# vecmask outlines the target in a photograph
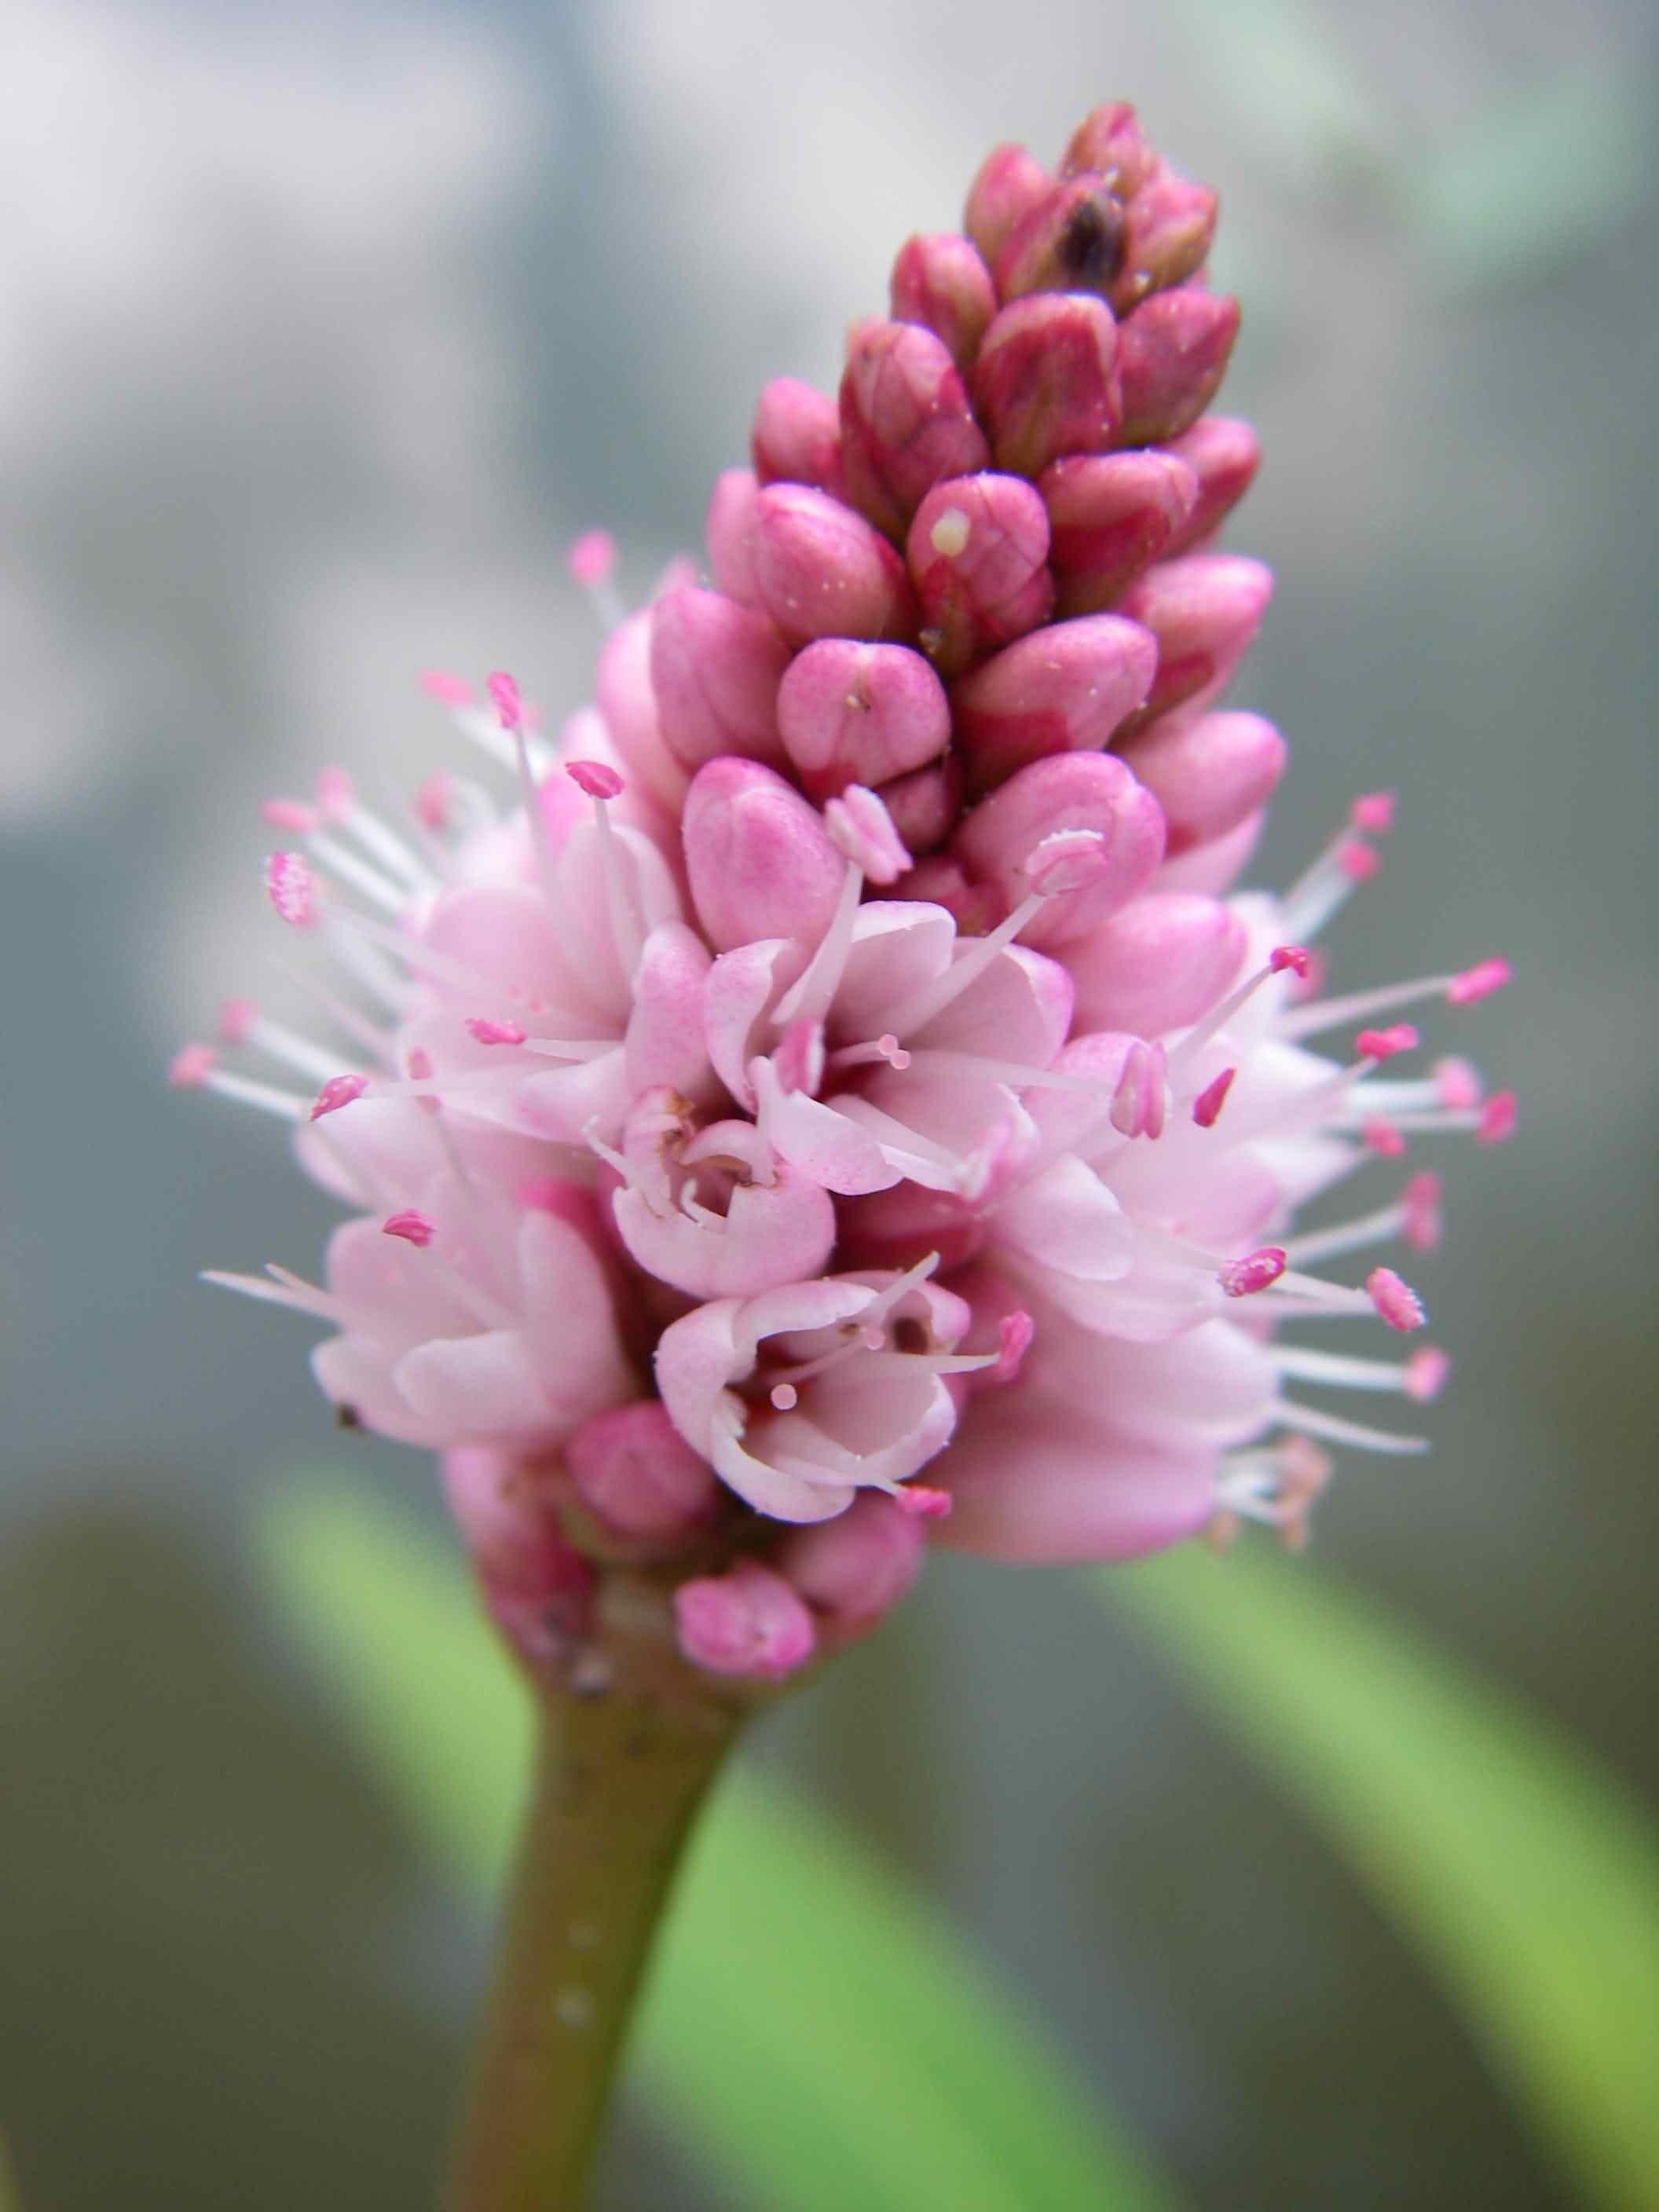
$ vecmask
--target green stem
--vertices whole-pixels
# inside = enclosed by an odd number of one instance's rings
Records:
[[[648,1632],[644,1636],[610,1635],[575,1675],[575,1686],[538,1680],[540,1746],[469,2100],[445,2203],[448,2212],[577,2212],[642,1971],[698,1806],[744,1717],[744,1705],[723,1696]]]

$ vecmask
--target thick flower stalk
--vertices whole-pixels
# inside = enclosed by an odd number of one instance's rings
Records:
[[[302,1166],[351,1207],[316,1285],[287,1272],[215,1278],[325,1324],[313,1366],[341,1419],[435,1450],[493,1613],[533,1674],[596,1694],[617,1676],[617,1621],[655,1620],[657,1704],[670,1632],[711,1711],[866,1631],[903,1594],[929,1541],[1018,1561],[1113,1560],[1253,1518],[1299,1540],[1334,1445],[1402,1454],[1423,1440],[1332,1405],[1328,1392],[1431,1399],[1447,1369],[1436,1349],[1380,1349],[1425,1319],[1393,1259],[1437,1241],[1437,1179],[1419,1166],[1336,1225],[1297,1228],[1298,1212],[1346,1177],[1387,1175],[1421,1133],[1508,1134],[1515,1109],[1457,1059],[1406,1075],[1416,1002],[1468,1006],[1507,979],[1496,958],[1381,989],[1333,995],[1317,939],[1376,866],[1393,802],[1371,793],[1282,896],[1233,893],[1287,752],[1272,724],[1218,703],[1264,613],[1271,578],[1216,538],[1257,465],[1249,428],[1209,413],[1237,328],[1237,306],[1204,282],[1216,200],[1166,166],[1121,105],[1091,115],[1053,173],[1012,146],[992,154],[969,191],[963,234],[911,238],[894,262],[889,313],[854,325],[837,397],[780,379],[758,400],[750,467],[720,477],[708,514],[706,573],[684,564],[605,641],[592,706],[544,738],[512,678],[428,679],[463,732],[517,780],[507,807],[459,777],[424,785],[397,828],[331,774],[313,800],[266,809],[290,842],[267,863],[276,910],[333,966],[318,988],[328,1035],[299,1034],[240,1001],[173,1072],[291,1121]],[[590,538],[572,565],[605,599],[609,549]],[[301,1078],[298,1089],[246,1072],[254,1054]]]

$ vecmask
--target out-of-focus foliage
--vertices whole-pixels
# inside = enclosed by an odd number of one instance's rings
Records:
[[[799,2212],[908,2212],[938,2204],[971,2212],[1157,2212],[1173,2200],[1091,2113],[1067,2068],[914,1894],[806,1804],[739,1770],[721,1784],[684,1872],[639,2027],[634,2057],[649,2091],[723,2179],[727,2201]],[[470,1882],[485,1889],[500,1872],[529,1751],[530,1714],[447,1553],[418,1530],[374,1509],[355,1487],[299,1485],[275,1494],[264,1521],[263,1563],[276,1601],[325,1665],[369,1755],[398,1789],[413,1818]]]
[[[1125,1605],[1158,1639],[1231,1733],[1277,1774],[1422,1953],[1587,2202],[1631,2212],[1659,2201],[1659,1844],[1617,1784],[1534,1717],[1462,1675],[1453,1663],[1315,1574],[1244,1550],[1221,1564],[1188,1551],[1097,1579],[1103,1600]]]

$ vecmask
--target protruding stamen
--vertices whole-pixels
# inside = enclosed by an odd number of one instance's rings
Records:
[[[1426,1402],[1437,1396],[1449,1370],[1449,1358],[1437,1347],[1425,1346],[1413,1352],[1403,1363],[1368,1359],[1305,1346],[1274,1344],[1268,1353],[1273,1368],[1282,1376],[1323,1385],[1400,1392],[1417,1402]]]
[[[1397,1331],[1410,1332],[1425,1325],[1426,1312],[1418,1294],[1392,1269],[1378,1267],[1366,1279],[1366,1290],[1382,1320]]]
[[[422,1250],[429,1246],[436,1231],[431,1218],[416,1208],[406,1208],[390,1215],[382,1224],[383,1233],[406,1242]]]
[[[1306,980],[1311,972],[1312,955],[1306,947],[1286,945],[1276,947],[1270,952],[1267,965],[1270,973],[1292,972],[1298,979]]]
[[[1382,1158],[1395,1158],[1403,1155],[1407,1148],[1407,1140],[1403,1133],[1395,1124],[1381,1115],[1371,1115],[1362,1124],[1361,1139],[1370,1151]]]
[[[441,769],[433,772],[416,790],[412,803],[415,817],[423,828],[434,836],[441,835],[448,825],[450,817],[452,780],[447,771]]]
[[[267,825],[296,836],[311,836],[319,826],[318,809],[309,803],[278,796],[262,802],[259,810],[260,817]]]
[[[449,672],[434,669],[422,672],[418,679],[422,689],[431,697],[440,703],[453,708],[470,706],[474,702],[476,696],[471,685],[465,679]]]
[[[1514,1133],[1517,1115],[1516,1094],[1511,1091],[1493,1094],[1481,1111],[1476,1130],[1477,1141],[1486,1146],[1505,1141]]]
[[[1273,1410],[1278,1419],[1291,1428],[1337,1443],[1389,1455],[1414,1455],[1428,1449],[1428,1439],[1420,1437],[1401,1436],[1356,1423],[1283,1400]]]
[[[1349,821],[1355,831],[1375,836],[1386,835],[1394,826],[1396,804],[1395,794],[1388,790],[1358,795],[1352,803],[1349,812]]]
[[[1231,1066],[1223,1070],[1194,1099],[1192,1107],[1192,1118],[1197,1126],[1206,1129],[1214,1127],[1237,1074],[1237,1068]]]
[[[1478,1070],[1467,1060],[1450,1055],[1436,1062],[1430,1072],[1437,1104],[1454,1110],[1468,1110],[1480,1108],[1485,1090]]]
[[[1350,882],[1358,884],[1371,879],[1380,869],[1381,859],[1372,848],[1358,838],[1345,840],[1338,846],[1335,857],[1337,866]]]
[[[368,1077],[356,1073],[337,1075],[325,1082],[311,1108],[309,1118],[314,1121],[349,1104],[362,1096],[368,1087]]]
[[[942,975],[922,985],[890,1017],[892,1033],[902,1039],[931,1021],[985,972],[1045,902],[1042,896],[1035,891],[1018,906],[996,929],[986,936],[957,940],[958,956]]]
[[[1417,1402],[1428,1402],[1438,1396],[1449,1374],[1451,1364],[1449,1356],[1439,1347],[1425,1346],[1413,1352],[1405,1364],[1403,1386],[1407,1395]]]
[[[835,911],[819,944],[805,969],[773,1009],[772,1020],[781,1029],[802,1018],[821,1022],[826,1016],[846,969],[862,889],[862,872],[856,860],[849,860]]]
[[[581,534],[572,544],[566,556],[568,571],[574,580],[587,592],[597,613],[607,629],[616,628],[624,618],[624,609],[614,581],[617,553],[616,542],[609,532],[596,528]]]
[[[315,912],[315,889],[312,871],[302,855],[291,851],[270,854],[265,863],[265,885],[269,896],[280,918],[292,926],[307,926],[313,920]]]
[[[487,677],[485,688],[496,709],[501,728],[510,732],[516,732],[523,727],[524,714],[522,697],[516,679],[507,672],[494,672]]]
[[[1223,1266],[1217,1279],[1224,1294],[1236,1299],[1267,1289],[1286,1272],[1287,1256],[1285,1248],[1266,1245]]]
[[[504,1045],[519,1046],[526,1042],[527,1032],[523,1025],[514,1021],[502,1021],[483,1017],[468,1018],[465,1024],[468,1032],[477,1043],[487,1046]]]

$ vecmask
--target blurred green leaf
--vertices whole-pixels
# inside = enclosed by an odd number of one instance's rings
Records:
[[[12,2168],[3,2140],[0,2140],[0,2212],[21,2212],[21,2200],[17,2194]]]
[[[1243,1550],[1220,1562],[1189,1550],[1097,1578],[1099,1594],[1127,1607],[1160,1642],[1240,1740],[1279,1776],[1432,1965],[1548,2146],[1592,2202],[1628,2212],[1659,2203],[1659,1842],[1618,1784],[1533,1716],[1461,1674],[1454,1662],[1327,1580]]]
[[[722,2179],[729,2200],[765,2212],[908,2212],[939,2203],[958,2212],[1153,2212],[1174,2201],[1099,2124],[1063,2060],[1018,2013],[924,1903],[806,1803],[739,1769],[723,1780],[689,1855],[639,2023],[632,2060],[654,2104],[665,2107]],[[410,1524],[375,1509],[357,1490],[311,1484],[275,1493],[263,1520],[261,1559],[276,1598],[325,1668],[368,1753],[448,1858],[481,1890],[501,1869],[531,1745],[528,1708],[445,1549]]]
[[[1419,230],[1451,277],[1461,284],[1510,278],[1559,258],[1607,226],[1638,191],[1646,155],[1646,122],[1638,88],[1597,70],[1559,76],[1524,96],[1497,105],[1435,146],[1419,149],[1405,176]]]

